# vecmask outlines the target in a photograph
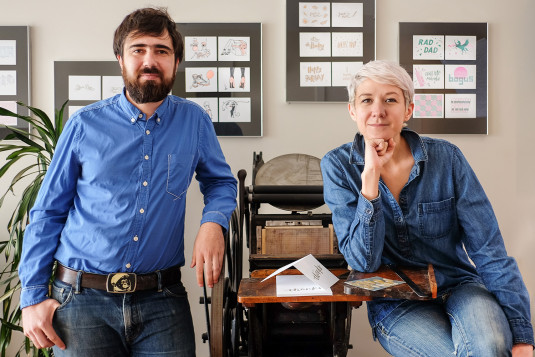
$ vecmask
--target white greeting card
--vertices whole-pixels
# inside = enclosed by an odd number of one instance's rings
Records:
[[[283,278],[277,277],[277,296],[299,296],[322,295],[332,295],[331,286],[335,284],[339,279],[324,266],[311,254],[306,256],[279,269],[264,279],[262,282],[272,277],[293,266],[300,271],[304,275],[287,275]],[[282,283],[279,288],[279,281]],[[279,291],[283,295],[279,295]]]

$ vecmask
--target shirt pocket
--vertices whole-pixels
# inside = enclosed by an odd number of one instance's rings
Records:
[[[192,178],[191,168],[194,155],[192,154],[168,154],[168,164],[167,177],[166,192],[172,196],[176,200],[186,193]]]
[[[455,202],[453,197],[439,202],[418,203],[418,214],[420,235],[424,238],[433,239],[445,237],[450,233],[453,228],[455,220],[454,207]]]

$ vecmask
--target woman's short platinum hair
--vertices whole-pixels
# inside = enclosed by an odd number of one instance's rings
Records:
[[[405,69],[395,62],[382,60],[378,60],[374,61],[371,61],[364,65],[352,78],[347,87],[349,99],[349,103],[354,104],[357,89],[361,83],[368,79],[383,84],[393,85],[401,89],[405,99],[405,103],[406,107],[413,102],[414,94],[414,86],[413,81]]]

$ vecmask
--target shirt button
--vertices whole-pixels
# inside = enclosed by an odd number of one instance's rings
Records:
[[[143,184],[143,186],[146,186],[144,187],[148,186],[148,182],[146,181],[144,181]]]
[[[143,114],[139,114],[138,117],[138,118],[142,119],[140,118],[143,118]]]
[[[158,117],[156,121],[159,123],[161,121],[160,117],[159,119]]]
[[[136,235],[137,236],[134,236],[133,240],[137,242],[139,239],[140,238]]]
[[[145,212],[143,208],[142,208],[138,211],[142,214]]]
[[[149,156],[147,155],[144,156],[145,160],[149,160]]]
[[[146,130],[146,134],[149,135],[150,134],[150,130]]]
[[[130,262],[129,264],[128,262],[125,266],[127,266],[125,267],[129,269],[131,266]]]
[[[136,121],[135,118],[131,118],[131,122],[134,123]]]

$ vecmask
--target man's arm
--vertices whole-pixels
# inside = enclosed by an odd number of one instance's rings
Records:
[[[203,285],[203,266],[206,279],[206,285],[211,288],[217,283],[220,275],[224,256],[224,242],[223,229],[219,224],[211,222],[206,222],[201,225],[194,244],[192,257],[191,268],[196,267],[196,273],[198,284],[201,288]]]

